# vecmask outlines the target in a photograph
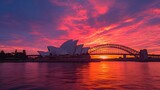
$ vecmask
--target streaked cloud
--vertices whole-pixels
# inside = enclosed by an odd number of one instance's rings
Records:
[[[47,50],[45,46],[50,45],[59,46],[63,41],[70,39],[79,39],[80,43],[84,43],[87,46],[92,46],[100,44],[111,43],[115,43],[124,45],[129,46],[138,50],[145,48],[149,49],[149,52],[154,53],[160,53],[159,41],[160,39],[159,33],[160,29],[160,0],[26,0],[28,1],[22,0],[1,0],[0,3],[0,48],[8,51],[12,51],[16,48],[29,50],[29,52],[34,53],[38,50]]]

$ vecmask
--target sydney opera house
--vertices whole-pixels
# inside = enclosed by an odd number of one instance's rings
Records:
[[[77,45],[78,40],[69,40],[65,42],[59,47],[51,46],[47,46],[48,50],[48,52],[40,51],[37,52],[41,55],[39,56],[45,57],[49,57],[47,56],[53,57],[64,56],[68,56],[72,57],[73,56],[77,56],[88,55],[88,53],[89,47],[83,47],[83,44]]]

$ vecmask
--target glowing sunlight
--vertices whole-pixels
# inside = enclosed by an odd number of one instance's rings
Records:
[[[99,58],[102,59],[108,59],[108,56],[104,55],[100,55]]]

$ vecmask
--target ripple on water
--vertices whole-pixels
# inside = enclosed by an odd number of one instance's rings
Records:
[[[124,62],[119,63],[115,62],[100,62],[98,63],[15,63],[0,63],[0,89],[5,90],[107,90],[105,89],[112,90],[120,89],[123,90],[138,90],[136,89],[143,90],[159,90],[160,88],[159,84],[160,82],[160,71],[156,69],[160,68],[160,63],[146,63],[144,64],[136,62]]]

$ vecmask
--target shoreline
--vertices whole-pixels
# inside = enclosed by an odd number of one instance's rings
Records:
[[[71,63],[69,62],[73,63],[71,62],[76,63],[87,62],[85,63],[94,62],[102,62],[100,61],[105,62],[160,62],[160,59],[150,60],[143,60],[143,61],[136,59],[104,59],[106,60],[98,59],[87,59],[83,58],[77,59],[78,58],[75,58],[71,59],[34,59],[36,60],[32,59],[25,59],[27,60],[21,59],[10,59],[6,60],[8,59],[0,60],[0,63],[7,63],[14,62],[12,63],[27,62],[32,62],[47,63],[58,63],[56,62],[63,63]]]

